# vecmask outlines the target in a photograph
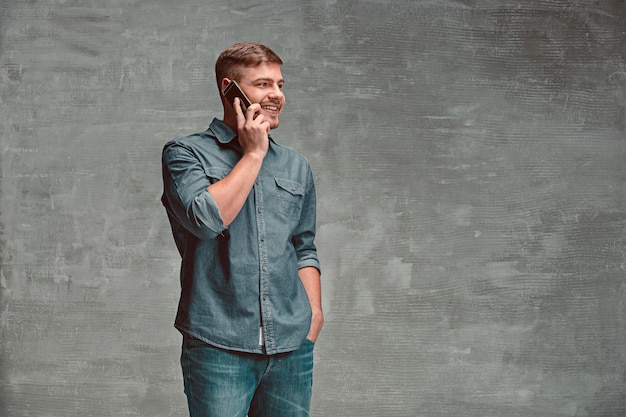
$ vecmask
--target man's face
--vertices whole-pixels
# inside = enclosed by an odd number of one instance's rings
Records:
[[[279,127],[279,117],[285,102],[285,97],[283,93],[283,86],[284,82],[279,64],[265,62],[257,67],[250,67],[244,68],[241,72],[241,79],[237,81],[243,91],[252,103],[259,103],[261,107],[261,113],[270,123],[272,129]]]

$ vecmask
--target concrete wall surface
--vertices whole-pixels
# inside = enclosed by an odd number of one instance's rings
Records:
[[[323,269],[326,326],[317,344],[312,417],[398,417],[609,417],[626,416],[626,168],[626,3],[622,0],[276,0],[272,2],[233,0],[0,0],[0,349],[0,417],[187,416],[179,359],[181,337],[172,326],[179,294],[179,259],[160,200],[160,152],[167,139],[204,130],[214,116],[222,117],[212,68],[219,52],[236,41],[253,40],[268,44],[282,56],[287,102],[275,139],[306,154],[314,168],[319,202],[318,243]]]

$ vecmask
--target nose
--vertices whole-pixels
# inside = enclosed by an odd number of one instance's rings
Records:
[[[274,85],[271,90],[269,96],[274,99],[280,99],[284,98],[284,94],[281,87],[277,85]]]

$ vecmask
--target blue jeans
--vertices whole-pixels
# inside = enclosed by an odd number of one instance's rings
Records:
[[[184,334],[181,361],[185,390],[191,417],[309,417],[312,389],[313,355],[314,343],[306,339],[297,351],[274,355],[265,355],[234,352],[217,348]]]

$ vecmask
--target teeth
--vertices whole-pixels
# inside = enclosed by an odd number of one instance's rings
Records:
[[[277,111],[278,109],[277,107],[273,106],[262,106],[262,108],[268,110],[273,111]]]

